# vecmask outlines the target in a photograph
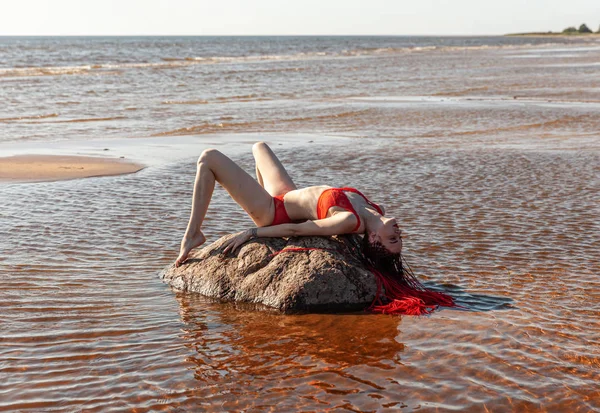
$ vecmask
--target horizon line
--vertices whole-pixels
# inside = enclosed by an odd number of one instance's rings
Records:
[[[0,34],[0,37],[483,37],[504,36],[512,33],[505,33],[501,34]]]

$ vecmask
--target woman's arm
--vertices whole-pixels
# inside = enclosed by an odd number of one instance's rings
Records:
[[[300,223],[291,223],[265,227],[253,228],[239,233],[234,237],[228,240],[223,251],[225,253],[230,251],[234,251],[244,243],[255,237],[281,237],[304,236],[325,236],[338,235],[352,232],[356,225],[357,219],[351,212],[339,212],[332,216],[327,218],[316,220],[311,220]]]
[[[310,220],[300,223],[293,223],[264,227],[256,228],[256,237],[280,237],[303,236],[326,236],[337,235],[351,232],[356,225],[356,218],[351,212],[340,212],[330,217],[317,220]]]

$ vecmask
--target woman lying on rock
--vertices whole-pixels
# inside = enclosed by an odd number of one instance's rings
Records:
[[[194,186],[191,215],[175,265],[178,267],[185,263],[191,250],[203,244],[206,240],[201,228],[215,185],[215,180],[219,182],[252,219],[257,227],[240,232],[226,242],[223,252],[233,251],[252,238],[263,237],[324,236],[347,234],[364,234],[361,245],[355,245],[359,258],[376,277],[379,285],[384,287],[388,303],[371,308],[385,313],[426,314],[438,305],[453,306],[452,298],[444,294],[427,290],[418,282],[409,269],[403,267],[401,255],[402,247],[401,231],[395,219],[385,217],[383,208],[370,200],[355,188],[334,188],[327,186],[316,186],[298,189],[277,157],[265,143],[257,142],[252,149],[256,164],[256,173],[258,182],[222,153],[213,149],[205,150],[199,158]]]
[[[252,148],[256,163],[256,173],[258,182],[225,155],[214,149],[204,150],[198,161],[193,196],[191,215],[185,235],[181,243],[180,253],[175,266],[183,265],[192,249],[201,245],[206,241],[201,228],[214,189],[215,181],[219,182],[254,221],[257,227],[241,232],[229,240],[224,252],[233,251],[252,238],[261,237],[325,236],[354,233],[365,234],[364,252],[379,255],[400,256],[402,248],[401,232],[395,219],[385,217],[383,208],[367,199],[362,193],[353,188],[334,188],[327,186],[316,186],[298,189],[279,160],[266,143],[258,142]]]

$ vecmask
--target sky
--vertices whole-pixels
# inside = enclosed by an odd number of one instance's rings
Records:
[[[535,31],[560,31],[568,26],[578,26],[584,22],[595,32],[600,25],[600,1],[593,0],[411,0],[211,0],[0,0],[0,35],[263,35],[488,35]]]

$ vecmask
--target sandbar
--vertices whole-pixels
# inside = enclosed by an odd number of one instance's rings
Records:
[[[143,165],[121,159],[84,156],[54,155],[17,155],[8,157],[0,157],[0,182],[40,182],[64,180],[92,177],[109,176],[133,173],[143,169]]]

